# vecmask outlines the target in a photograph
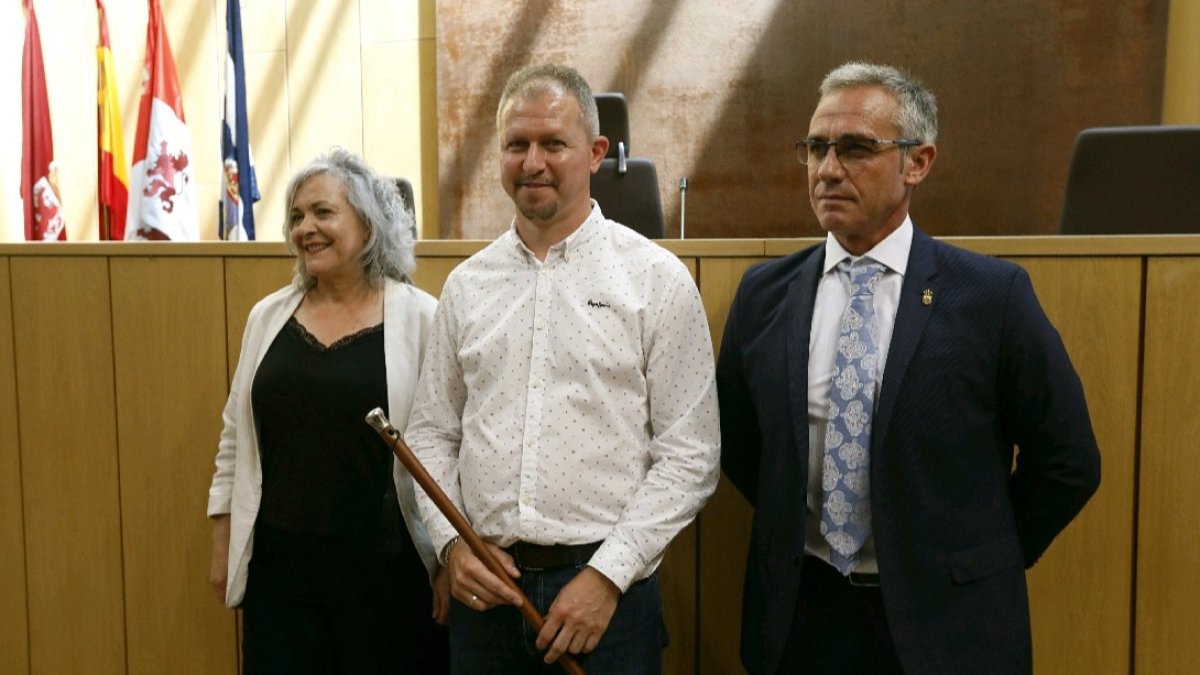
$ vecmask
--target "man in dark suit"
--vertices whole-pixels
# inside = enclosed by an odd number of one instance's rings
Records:
[[[810,201],[828,239],[818,246],[749,269],[730,308],[718,365],[724,471],[755,509],[744,592],[741,660],[751,673],[1027,673],[1033,668],[1025,572],[1084,505],[1099,484],[1099,456],[1081,385],[1060,338],[1040,307],[1026,272],[1014,264],[967,252],[932,239],[916,228],[907,214],[913,189],[927,177],[936,155],[936,99],[910,76],[891,67],[851,62],[826,75],[806,139],[796,144],[800,160],[807,165]]]

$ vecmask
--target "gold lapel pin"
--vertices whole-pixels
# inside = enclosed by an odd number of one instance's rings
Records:
[[[922,297],[922,305],[928,306],[932,304],[933,298],[933,293],[931,289],[924,289]]]

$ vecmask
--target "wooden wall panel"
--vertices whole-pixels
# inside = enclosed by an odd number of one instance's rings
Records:
[[[697,616],[696,586],[698,569],[698,550],[697,525],[693,523],[683,530],[670,544],[658,572],[663,604],[664,619],[668,631],[670,642],[663,654],[663,675],[688,675],[696,672]]]
[[[272,258],[227,258],[225,262],[225,312],[228,380],[231,381],[238,361],[242,337],[250,310],[261,299],[270,293],[288,284],[292,280],[294,259],[290,257]],[[217,438],[213,438],[211,449],[215,458]],[[228,395],[228,381],[225,388]]]
[[[293,257],[264,257],[260,258],[226,258],[224,265],[225,284],[226,368],[227,374],[220,411],[228,395],[228,388],[238,363],[241,341],[250,310],[261,299],[270,293],[290,283],[293,275],[294,261]],[[236,645],[241,645],[242,622],[238,613],[238,637]],[[210,449],[213,458],[216,454],[217,438],[214,438]],[[236,653],[240,664],[240,648],[235,648]],[[211,480],[211,470],[208,475]]]
[[[413,281],[416,286],[436,297],[440,297],[441,292],[446,279],[452,270],[467,257],[452,257],[422,258],[418,260],[417,267],[413,275]]]
[[[204,511],[227,388],[225,367],[225,298],[222,260],[215,258],[113,258],[111,265],[118,433],[120,441],[121,504],[127,619],[128,673],[237,673],[235,617],[216,598],[207,584],[211,557],[211,527]]]
[[[414,183],[418,213],[417,217],[420,238],[437,239],[439,232],[439,182],[438,177],[436,55],[436,45],[433,35],[433,0],[419,0],[421,25],[429,24],[428,37],[422,36],[418,56],[417,78],[420,87],[418,97],[421,119],[421,183]]]
[[[11,259],[11,278],[24,507],[31,672],[35,675],[66,673],[120,673],[125,671],[125,628],[113,371],[113,352],[107,259],[62,256],[48,259],[35,257]]]
[[[1200,90],[1194,84],[1200,80],[1200,42],[1197,38],[1200,33],[1200,0],[1174,0],[1170,2],[1165,61],[1163,124],[1200,124]]]
[[[664,611],[664,620],[667,626],[670,642],[663,656],[663,673],[667,675],[683,675],[696,673],[697,622],[697,610],[698,546],[697,523],[693,522],[676,536],[667,549],[664,559],[658,571]],[[682,258],[695,280],[698,263],[694,258]]]
[[[1195,290],[1200,287],[1200,259],[1154,259],[1149,264],[1147,282],[1144,382],[1142,409],[1137,574],[1135,660],[1138,675],[1200,672],[1200,640],[1196,640],[1200,619],[1200,540],[1196,536],[1196,523],[1200,521],[1200,497],[1197,492],[1197,467],[1200,463],[1200,349],[1196,337],[1200,332],[1200,307]]]
[[[768,258],[703,258],[698,261],[697,275],[715,352],[719,353],[721,339],[725,326],[725,320],[743,275],[748,268]]]
[[[699,517],[699,548],[700,552],[699,595],[698,673],[718,675],[742,672],[738,652],[739,645],[743,578],[753,510],[749,504],[723,476],[716,492]],[[719,352],[726,316],[741,278],[747,268],[763,259],[757,258],[704,258],[699,261],[699,282],[715,350]]]
[[[1102,486],[1077,519],[1070,524],[1028,574],[1036,673],[1128,673],[1130,654],[1136,462],[1135,457],[1141,304],[1142,265],[1140,259],[1093,259],[1043,258],[1015,260],[1029,271],[1046,312],[1059,331],[1083,383],[1102,459]]]
[[[716,492],[699,517],[700,547],[699,590],[698,673],[705,675],[720,675],[743,672],[739,656],[742,596],[745,566],[749,544],[753,508],[723,475]]]
[[[0,554],[0,672],[236,672],[238,649],[234,616],[221,608],[206,586],[210,532],[203,510],[223,404],[247,312],[255,301],[290,281],[292,258],[278,255],[192,257],[23,253],[0,254]],[[1127,672],[1133,659],[1138,673],[1200,671],[1200,654],[1190,630],[1200,622],[1200,546],[1179,532],[1200,518],[1200,501],[1192,497],[1200,423],[1184,412],[1200,407],[1200,352],[1191,346],[1199,327],[1193,290],[1200,282],[1200,260],[1118,253],[1086,257],[1031,248],[1018,262],[1028,267],[1046,310],[1060,330],[1085,385],[1105,468],[1101,491],[1029,574],[1037,673]],[[667,618],[674,642],[665,656],[665,672],[736,673],[743,569],[751,512],[749,505],[724,481],[698,520],[675,540],[661,569]],[[717,347],[730,302],[744,270],[762,257],[693,257],[684,257],[697,277]],[[463,252],[422,257],[416,283],[436,295]],[[1148,277],[1144,350],[1139,342],[1144,264]],[[1139,359],[1144,352],[1141,428],[1137,427]],[[1129,624],[1136,596],[1136,629]]]
[[[226,357],[227,377],[222,394],[221,411],[228,394],[229,383],[237,366],[242,338],[249,312],[255,303],[270,293],[290,283],[293,275],[294,258],[278,256],[257,258],[226,258],[224,266],[225,295]],[[237,615],[238,621],[238,637],[235,645],[241,645],[242,622],[240,611]],[[211,456],[215,457],[217,442],[215,437],[210,447]],[[240,648],[235,647],[235,652],[240,663]],[[211,480],[211,469],[208,475]]]
[[[4,598],[0,605],[0,673],[28,674],[28,622],[26,596],[25,551],[19,437],[13,343],[13,321],[9,275],[9,259],[3,256],[0,260],[0,598]]]

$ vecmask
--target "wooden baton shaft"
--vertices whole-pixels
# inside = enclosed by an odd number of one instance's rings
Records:
[[[478,534],[416,457],[397,430],[391,424],[381,409],[377,408],[367,415],[367,423],[372,426],[389,446],[399,461],[405,466],[416,482],[430,498],[475,555],[491,572],[519,594],[522,602],[518,609],[536,632],[540,632],[544,624],[544,619]],[[557,661],[569,675],[586,675],[585,670],[565,651]]]

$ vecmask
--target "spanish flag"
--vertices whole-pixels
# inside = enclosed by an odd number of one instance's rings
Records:
[[[98,174],[99,232],[101,240],[124,240],[128,199],[128,172],[124,148],[121,114],[114,73],[113,58],[110,46],[105,7],[103,0],[96,0],[99,26],[99,43],[97,47],[98,73]]]

